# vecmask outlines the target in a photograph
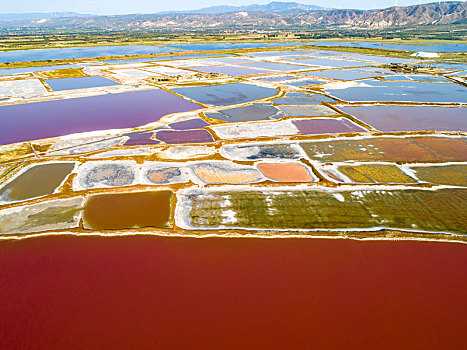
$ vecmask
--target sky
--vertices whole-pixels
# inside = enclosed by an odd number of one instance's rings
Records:
[[[0,0],[0,13],[48,12],[76,12],[90,14],[106,14],[151,13],[163,11],[198,9],[218,5],[229,5],[236,6],[254,4],[267,4],[273,0],[173,0],[169,1],[155,0]],[[351,8],[366,9],[383,8],[393,6],[396,0],[295,0],[299,3],[326,7],[341,8]],[[404,6],[422,3],[427,3],[434,2],[437,0],[397,0],[398,6]]]

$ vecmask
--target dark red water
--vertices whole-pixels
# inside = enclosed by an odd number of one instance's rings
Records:
[[[190,102],[168,92],[157,89],[149,90],[58,100],[42,102],[0,106],[0,144],[7,144],[84,132],[110,129],[131,128],[147,124],[156,121],[166,114],[189,111],[201,108],[198,104]]]
[[[467,246],[458,244],[407,242],[360,242],[340,240],[171,239],[141,237],[99,238],[52,237],[0,243],[0,337],[3,349],[242,349],[464,349],[467,338],[465,330],[467,319]]]

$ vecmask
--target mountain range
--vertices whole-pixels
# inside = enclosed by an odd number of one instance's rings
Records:
[[[310,5],[303,5],[296,3],[287,3],[275,2],[265,5],[255,5],[235,7],[231,6],[217,6],[194,11],[151,14],[137,14],[106,16],[96,16],[84,15],[48,17],[4,21],[0,21],[0,28],[9,29],[24,29],[28,30],[43,29],[69,30],[85,28],[95,30],[128,30],[132,31],[149,30],[192,30],[206,29],[219,30],[228,29],[233,30],[305,28],[320,27],[331,27],[336,26],[355,29],[375,29],[402,26],[454,24],[467,24],[467,2],[461,1],[451,1],[400,7],[396,6],[378,10],[332,9],[325,9]]]

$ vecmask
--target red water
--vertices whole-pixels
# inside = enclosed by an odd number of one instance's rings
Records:
[[[3,349],[242,349],[463,349],[467,340],[465,329],[467,319],[467,246],[458,244],[407,242],[358,242],[341,240],[167,239],[150,237],[96,238],[51,237],[0,243],[0,341]]]

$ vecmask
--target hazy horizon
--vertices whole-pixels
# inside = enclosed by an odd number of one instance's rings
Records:
[[[255,4],[268,4],[272,0],[253,0],[237,1],[233,4],[226,0],[200,0],[195,2],[187,0],[174,0],[169,3],[165,2],[154,2],[150,0],[134,0],[130,3],[126,0],[85,0],[78,2],[71,0],[49,0],[42,2],[38,2],[34,0],[20,0],[3,4],[0,13],[27,13],[36,12],[40,13],[59,12],[76,12],[84,14],[111,15],[142,13],[154,13],[165,11],[195,10],[207,7],[223,5],[232,6],[241,6]],[[282,2],[295,2],[308,5],[314,5],[332,8],[371,9],[385,8],[394,6],[396,0],[382,0],[378,2],[376,7],[374,1],[366,0],[302,0],[295,1],[279,1]],[[437,1],[431,0],[397,0],[397,6],[406,6],[423,3],[432,3]]]

